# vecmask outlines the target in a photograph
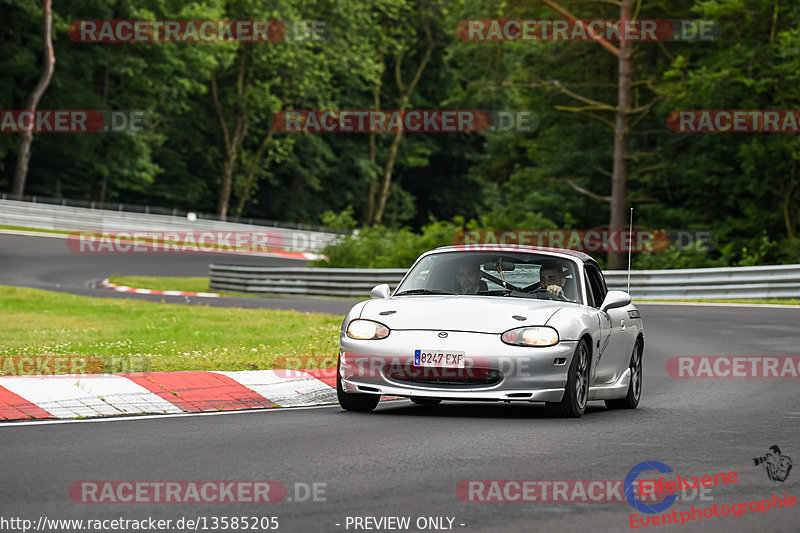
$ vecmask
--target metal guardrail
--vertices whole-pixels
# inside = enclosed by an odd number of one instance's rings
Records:
[[[768,266],[688,269],[631,271],[631,296],[635,299],[700,299],[765,298],[800,298],[800,265],[771,265]],[[604,273],[610,289],[626,290],[627,282],[627,271],[608,271]]]
[[[800,298],[800,265],[779,265],[775,266],[632,271],[630,294],[635,299],[701,299],[762,298]],[[279,268],[212,264],[209,269],[210,289],[215,290],[251,293],[293,295],[355,297],[366,297],[373,286],[386,282],[394,289],[405,274],[406,269]],[[610,289],[626,290],[628,271],[606,271],[605,276]]]
[[[105,202],[48,197],[35,195],[18,196],[4,192],[0,196],[0,206],[6,201],[15,201],[21,204],[44,204],[52,206],[63,206],[89,209],[130,213],[138,213],[148,215],[165,215],[184,219],[191,212],[175,208],[167,208],[155,206],[132,204],[127,204],[119,202]],[[351,230],[330,228],[314,224],[300,223],[294,223],[249,217],[240,217],[229,215],[224,222],[240,224],[246,224],[251,226],[272,227],[315,232],[339,234],[349,234]],[[213,214],[194,212],[198,220],[219,221],[219,217]]]
[[[318,250],[341,235],[334,233],[230,222],[198,218],[192,221],[185,216],[176,216],[147,213],[141,213],[18,201],[14,200],[0,200],[0,225],[7,225],[69,231],[220,231],[268,232],[282,235],[285,249],[312,252]]]
[[[394,289],[406,273],[407,269],[372,269],[263,267],[211,264],[209,268],[210,290],[271,294],[321,296],[358,297],[368,296],[371,289],[378,284],[387,283]]]

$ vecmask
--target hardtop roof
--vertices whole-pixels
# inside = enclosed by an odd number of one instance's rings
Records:
[[[593,258],[584,252],[574,250],[523,245],[482,244],[474,245],[465,245],[445,246],[436,248],[426,253],[437,251],[448,252],[454,251],[465,252],[491,252],[495,251],[502,252],[511,252],[515,251],[520,252],[539,253],[557,255],[566,255],[584,263],[588,263],[597,264]]]

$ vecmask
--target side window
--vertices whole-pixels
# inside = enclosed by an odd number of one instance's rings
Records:
[[[595,303],[594,307],[599,307],[602,303],[607,293],[607,289],[602,276],[598,268],[593,265],[586,265],[586,271],[587,275]]]

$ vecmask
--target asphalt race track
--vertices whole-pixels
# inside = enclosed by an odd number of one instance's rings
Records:
[[[208,253],[162,253],[158,254],[142,253],[112,253],[80,254],[68,250],[66,239],[60,236],[53,237],[5,234],[0,231],[0,285],[12,285],[59,291],[97,297],[122,297],[174,303],[186,303],[225,307],[284,309],[296,309],[301,311],[334,313],[344,315],[354,302],[347,300],[323,299],[247,298],[228,297],[224,298],[209,298],[137,294],[121,294],[105,288],[95,288],[99,282],[111,275],[207,277],[209,264],[216,263],[268,266],[304,266],[304,261],[275,257],[259,257],[240,254]]]
[[[411,517],[412,524],[420,517],[451,517],[455,531],[524,532],[630,532],[629,516],[635,510],[627,503],[464,502],[455,494],[462,480],[622,480],[633,466],[645,460],[661,461],[685,478],[737,471],[739,482],[711,489],[710,500],[677,501],[669,511],[770,499],[772,494],[800,497],[800,471],[792,471],[785,482],[769,481],[764,467],[752,463],[774,444],[796,462],[800,456],[800,382],[796,379],[676,379],[666,374],[666,359],[678,355],[800,356],[800,308],[784,309],[640,304],[646,332],[643,400],[636,411],[607,411],[601,402],[591,404],[583,418],[572,420],[550,418],[539,404],[444,404],[434,407],[415,406],[404,400],[384,402],[373,414],[346,413],[338,407],[272,410],[225,414],[40,424],[22,423],[0,426],[0,449],[3,455],[0,490],[0,508],[4,517],[73,519],[188,519],[241,516],[278,516],[281,532],[369,531],[346,526],[348,517]],[[289,498],[296,499],[295,484],[325,484],[318,501],[285,501],[273,504],[84,504],[71,501],[68,491],[71,484],[79,481],[270,480],[285,484]],[[203,275],[202,258],[187,256],[162,267],[148,255],[136,256],[137,264],[102,256],[71,258],[69,252],[46,254],[30,240],[2,236],[1,282],[88,293],[96,291],[80,284],[110,274]],[[683,525],[649,526],[645,531],[718,532],[800,532],[800,506],[763,512],[750,510],[738,517],[706,518]],[[45,261],[38,267],[25,266],[35,258]],[[252,299],[254,305],[265,307],[263,299]]]

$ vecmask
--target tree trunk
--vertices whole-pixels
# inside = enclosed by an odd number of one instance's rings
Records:
[[[370,226],[373,222],[375,211],[375,205],[376,185],[376,181],[370,177],[368,192],[368,202],[364,218],[364,223]],[[369,144],[370,152],[370,157],[369,159],[371,163],[375,163],[376,144],[375,133],[371,131]]]
[[[245,205],[250,196],[250,190],[255,180],[256,168],[262,157],[264,152],[273,139],[275,130],[273,125],[271,124],[268,133],[262,141],[256,153],[248,166],[245,176],[245,183],[241,194],[239,200],[236,211],[236,216],[241,216]]]
[[[374,218],[374,223],[379,224],[382,219],[390,192],[391,180],[397,155],[403,134],[402,126],[395,134],[389,149],[383,174],[382,183],[377,209]],[[405,109],[400,110],[401,116]]]
[[[797,171],[797,160],[793,160],[792,165],[792,169],[789,183],[784,196],[783,212],[787,235],[787,238],[791,240],[795,238],[796,232],[795,230],[796,222],[791,200],[796,183]]]
[[[236,153],[227,153],[223,162],[222,181],[218,201],[218,215],[220,220],[223,221],[227,219],[227,213],[230,197],[233,174],[233,170],[235,165],[236,157]]]
[[[35,115],[39,101],[49,84],[54,71],[55,59],[52,41],[52,0],[43,0],[43,33],[44,69],[41,77],[27,101],[26,109]],[[31,147],[33,139],[33,131],[23,131],[19,149],[12,190],[12,195],[21,197],[24,193],[29,163],[31,155]]]
[[[628,148],[630,135],[628,119],[632,104],[632,43],[624,39],[620,41],[618,61],[618,100],[615,119],[610,220],[609,231],[621,231],[625,229],[626,223],[626,193]],[[607,266],[608,270],[619,270],[625,267],[627,254],[623,252],[609,252]],[[631,20],[633,16],[632,8],[633,0],[622,0],[620,20]]]
[[[370,171],[369,180],[368,201],[364,218],[365,225],[370,225],[374,223],[374,219],[376,207],[376,200],[377,184]],[[381,49],[380,54],[381,71],[373,88],[373,110],[376,111],[380,110],[380,98],[383,73],[385,69],[384,56],[383,49]],[[377,160],[377,133],[372,130],[369,134],[369,161],[373,166]]]
[[[402,80],[402,72],[403,50],[398,55],[395,65],[395,80],[401,96],[399,110],[401,118],[407,108],[409,99],[418,83],[431,57],[435,43],[430,34],[429,28],[425,27],[425,32],[427,36],[427,47],[413,78],[409,85],[405,86]],[[380,224],[390,192],[391,180],[397,155],[403,134],[403,125],[395,134],[389,149],[382,179],[381,192],[374,218],[373,223]]]
[[[108,168],[107,167],[101,178],[94,176],[91,191],[91,200],[102,204],[105,200],[109,176]],[[103,109],[107,109],[108,105],[108,94],[110,82],[110,59],[107,54],[105,58],[106,64],[104,72],[102,91],[103,99]],[[105,137],[100,137],[95,149],[95,153],[98,159],[103,158],[106,150],[105,144],[107,140]],[[114,10],[112,9],[112,17],[114,17]]]
[[[101,184],[99,193],[98,200],[101,204],[105,202],[106,198],[107,188],[109,178],[107,172],[103,177]]]
[[[234,122],[232,131],[229,131],[223,112],[218,93],[215,73],[212,71],[211,78],[212,98],[222,131],[225,148],[225,158],[222,172],[220,189],[218,199],[218,216],[221,221],[226,220],[231,193],[235,164],[247,130],[247,112],[244,92],[245,56],[240,47],[239,70],[237,77],[236,94],[234,108]]]

